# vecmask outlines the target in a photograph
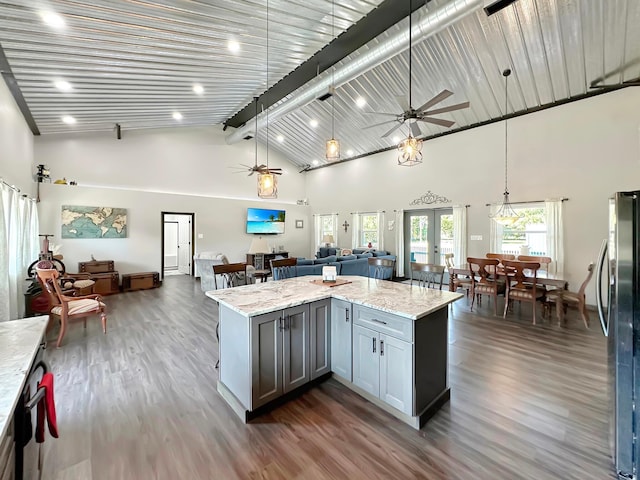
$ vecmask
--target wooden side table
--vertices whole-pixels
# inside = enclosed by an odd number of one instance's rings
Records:
[[[267,269],[256,269],[253,274],[256,279],[256,283],[258,283],[258,278],[260,281],[260,283],[267,281],[267,277],[271,275],[271,271]]]

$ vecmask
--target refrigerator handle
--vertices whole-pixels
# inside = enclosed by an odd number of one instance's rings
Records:
[[[608,336],[609,324],[609,319],[605,319],[605,314],[603,306],[602,291],[602,278],[604,265],[607,256],[608,242],[606,238],[602,243],[597,264],[596,277],[596,294],[597,308],[602,330],[605,336]]]

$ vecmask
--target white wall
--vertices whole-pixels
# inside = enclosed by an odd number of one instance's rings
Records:
[[[577,289],[586,275],[587,264],[596,258],[601,242],[607,235],[608,205],[607,199],[614,191],[640,189],[640,145],[639,124],[640,89],[628,88],[509,120],[509,187],[512,202],[542,200],[553,197],[569,197],[565,205],[565,272],[572,289]],[[489,223],[487,203],[500,201],[504,186],[504,123],[500,122],[432,140],[423,144],[424,164],[411,168],[397,166],[395,150],[307,173],[307,195],[314,214],[339,212],[339,224],[346,220],[352,224],[350,212],[359,211],[386,210],[386,220],[394,219],[393,209],[416,209],[409,203],[429,190],[452,200],[449,204],[432,205],[438,207],[470,203],[468,211],[468,235],[482,235],[483,241],[468,241],[469,256],[483,256],[489,249]],[[338,245],[351,245],[351,227],[347,233],[340,227]],[[385,230],[385,248],[395,250],[394,231]],[[595,304],[594,287],[592,283],[588,289],[588,303]]]
[[[295,205],[296,200],[304,198],[304,176],[272,151],[268,163],[286,169],[279,182],[279,198],[274,201],[261,201],[256,195],[256,175],[248,177],[247,172],[236,174],[231,167],[241,163],[252,165],[255,161],[253,141],[227,146],[221,129],[216,127],[184,128],[123,132],[123,140],[117,141],[114,134],[76,134],[36,138],[34,163],[44,162],[49,165],[54,179],[64,177],[78,182],[78,186],[43,184],[39,209],[41,230],[54,233],[53,243],[61,243],[65,263],[71,272],[77,270],[77,262],[89,260],[92,253],[97,259],[113,259],[119,272],[159,271],[161,262],[161,211],[195,213],[195,252],[212,251],[225,253],[231,261],[244,261],[252,236],[245,233],[246,211],[248,207],[285,209],[286,213],[285,235],[269,236],[270,245],[283,245],[292,255],[307,256],[310,251],[309,207]],[[60,239],[61,205],[111,206],[128,209],[128,239]],[[305,229],[295,229],[294,219],[304,219]],[[264,152],[260,149],[258,162],[263,163]]]
[[[33,164],[33,136],[4,81],[0,79],[0,176],[4,181],[21,189],[24,194],[31,195],[35,194],[35,184],[32,176],[35,171]]]

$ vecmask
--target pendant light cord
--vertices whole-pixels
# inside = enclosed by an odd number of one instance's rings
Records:
[[[266,76],[265,97],[265,101],[268,101],[266,95],[269,89],[269,0],[266,0]],[[267,105],[266,114],[266,166],[268,171],[269,165],[269,108]]]
[[[412,0],[410,0],[409,3],[409,107],[412,108],[412,77],[411,79],[412,73]]]
[[[503,75],[505,78],[505,107],[504,111],[505,119],[505,126],[504,124],[505,132],[505,187],[505,194],[508,195],[507,176],[508,170],[508,124],[507,113],[508,105],[508,78],[511,73],[511,69],[507,69],[503,71]]]
[[[336,139],[335,138],[335,93],[336,95],[335,88],[335,63],[332,67],[332,88],[333,90],[331,99],[332,101],[332,140]],[[335,25],[335,0],[332,0],[332,39],[335,39],[335,31],[334,33]]]

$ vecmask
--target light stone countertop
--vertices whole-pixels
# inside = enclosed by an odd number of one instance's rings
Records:
[[[421,318],[463,297],[460,293],[430,289],[388,281],[371,279],[360,276],[338,276],[339,279],[349,280],[353,283],[331,287],[312,284],[311,280],[319,280],[320,276],[303,276],[289,279],[236,287],[228,289],[207,291],[206,295],[221,304],[247,317],[259,315],[326,298],[336,298],[414,320]]]
[[[48,320],[48,315],[29,318],[0,323],[0,439],[4,438],[18,400],[26,382],[28,372],[44,334]]]

